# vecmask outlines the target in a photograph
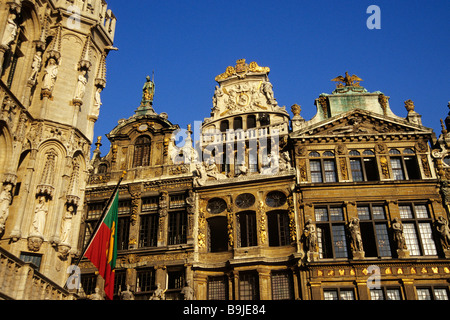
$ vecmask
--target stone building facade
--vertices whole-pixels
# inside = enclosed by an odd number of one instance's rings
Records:
[[[0,245],[1,249],[0,276],[0,290],[4,299],[49,298],[52,294],[42,293],[48,288],[57,286],[62,293],[68,275],[66,271],[78,249],[79,227],[81,223],[84,201],[84,192],[88,178],[90,147],[93,142],[93,127],[99,114],[101,91],[105,88],[106,56],[113,46],[116,19],[104,0],[79,1],[53,0],[12,0],[0,2],[0,107]],[[24,286],[30,289],[19,295],[15,290]],[[58,297],[68,297],[66,292]],[[23,261],[29,266],[24,270]]]
[[[448,128],[450,120],[446,119],[439,140],[430,128],[424,127],[412,101],[405,101],[406,117],[397,116],[391,109],[388,96],[378,91],[370,93],[360,83],[362,79],[348,74],[332,79],[338,84],[332,94],[321,94],[316,100],[317,113],[310,121],[302,118],[300,105],[291,106],[292,116],[278,104],[268,77],[270,69],[241,59],[218,76],[210,116],[184,130],[171,123],[159,106],[153,106],[154,82],[147,77],[140,105],[130,118],[121,120],[107,136],[112,147],[106,156],[100,155],[101,137],[97,141],[84,202],[83,219],[78,247],[84,246],[119,178],[126,172],[119,190],[118,254],[115,289],[117,299],[131,291],[136,299],[258,300],[385,299],[443,299],[449,296],[450,263],[448,199],[450,163]],[[90,261],[81,260],[83,290],[89,295],[104,285]]]

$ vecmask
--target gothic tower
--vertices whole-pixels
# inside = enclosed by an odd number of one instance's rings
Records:
[[[85,186],[87,179],[94,124],[98,117],[101,104],[100,93],[105,88],[106,58],[110,50],[114,50],[113,43],[116,19],[104,0],[12,0],[0,2],[0,106],[0,185],[1,189],[0,230],[0,247],[27,262],[32,262],[36,269],[58,285],[63,286],[67,277],[66,271],[76,250]]]

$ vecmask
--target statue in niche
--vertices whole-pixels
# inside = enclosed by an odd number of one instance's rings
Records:
[[[31,236],[36,236],[43,237],[43,233],[48,212],[48,204],[46,200],[46,197],[42,195],[38,197],[38,203],[35,208],[34,218],[32,223],[30,232]]]
[[[305,242],[306,248],[308,252],[318,252],[318,243],[317,238],[316,227],[314,223],[313,223],[311,219],[308,219],[305,226],[304,232]]]
[[[101,97],[101,93],[103,89],[101,87],[97,87],[94,97],[94,105],[92,115],[98,117],[100,112],[100,108],[102,104]]]
[[[4,32],[1,44],[5,46],[9,47],[12,42],[16,39],[17,33],[17,25],[14,20],[17,18],[16,14],[12,13],[8,15],[8,17],[6,26]]]
[[[397,248],[400,250],[407,250],[406,242],[403,231],[403,226],[399,219],[398,218],[394,218],[392,226],[393,231],[394,235],[393,238],[397,245]]]
[[[351,219],[348,225],[348,228],[350,232],[351,238],[351,246],[354,252],[355,251],[363,251],[363,246],[360,228],[360,221],[358,218],[355,218]]]
[[[213,109],[212,111],[218,110],[218,104],[217,106],[218,99],[222,97],[224,94],[223,90],[218,86],[215,87],[215,92],[213,98]]]
[[[79,73],[78,80],[75,95],[74,99],[81,100],[84,98],[87,82],[87,71],[82,69],[80,75]]]
[[[436,228],[439,234],[442,246],[445,250],[449,250],[450,248],[450,232],[449,223],[443,216],[439,216],[436,222]]]
[[[12,185],[8,183],[9,184],[7,184],[3,186],[3,190],[0,195],[0,233],[3,233],[5,228],[6,221],[9,215],[9,208],[11,204],[12,198]]]
[[[34,56],[32,64],[32,71],[31,75],[28,80],[30,82],[35,82],[37,78],[37,76],[40,70],[42,63],[42,53],[41,51],[37,51]]]
[[[72,226],[73,217],[75,209],[73,205],[69,203],[62,219],[61,230],[61,244],[64,244],[69,245],[70,243],[70,238]]]
[[[45,90],[52,91],[54,87],[58,73],[58,66],[57,62],[55,58],[51,57],[48,62],[47,66],[45,70],[45,74],[43,80],[42,89]]]

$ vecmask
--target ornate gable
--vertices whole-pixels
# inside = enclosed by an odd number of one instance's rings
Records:
[[[406,120],[396,119],[389,117],[383,117],[368,111],[357,109],[350,111],[312,125],[292,133],[291,136],[293,139],[311,137],[330,137],[373,136],[383,135],[414,134],[432,134],[432,129],[423,126],[412,124]]]

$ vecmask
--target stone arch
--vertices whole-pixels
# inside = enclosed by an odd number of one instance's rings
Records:
[[[0,177],[3,177],[5,173],[14,173],[15,171],[11,164],[13,150],[12,141],[12,137],[9,129],[7,125],[4,121],[0,121],[0,151],[1,149],[0,156]]]

